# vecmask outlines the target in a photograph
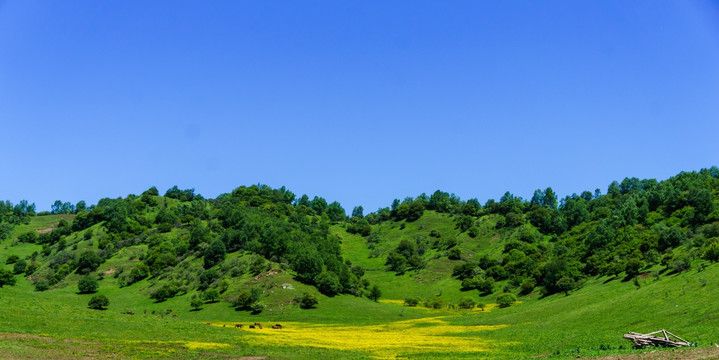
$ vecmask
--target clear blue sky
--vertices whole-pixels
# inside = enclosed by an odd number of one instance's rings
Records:
[[[0,142],[4,152],[0,164],[0,199],[16,202],[24,198],[47,211],[54,200],[95,203],[101,198],[137,194],[154,185],[162,192],[176,184],[212,198],[242,185],[261,183],[339,202],[348,210],[362,204],[367,213],[401,198],[442,190],[464,198],[497,199],[506,191],[530,199],[533,190],[550,186],[561,196],[599,188],[604,192],[611,181],[629,177],[665,179],[680,172],[719,165],[719,4],[715,1],[324,1],[0,1]]]

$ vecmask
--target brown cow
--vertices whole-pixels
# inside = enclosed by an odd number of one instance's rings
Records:
[[[282,329],[282,325],[278,324],[274,325],[273,324],[272,329]]]
[[[258,322],[255,322],[254,325],[262,325]]]
[[[237,324],[236,323],[235,328],[241,328],[244,326],[241,324]]]
[[[167,309],[166,312],[170,313],[174,310],[171,309]]]
[[[212,323],[208,322],[207,321],[206,325],[210,325]]]
[[[263,328],[261,324],[257,326],[259,327],[257,328],[262,329]]]
[[[255,329],[255,325],[249,325],[250,330],[251,329]]]
[[[147,314],[147,310],[144,310],[144,314]]]
[[[178,314],[173,314],[173,318],[177,318],[178,316]]]

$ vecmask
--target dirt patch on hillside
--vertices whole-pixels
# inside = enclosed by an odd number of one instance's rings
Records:
[[[111,268],[103,272],[103,277],[106,277],[112,275],[116,272],[116,270],[115,268]]]
[[[36,229],[35,231],[40,234],[48,233],[54,230],[56,228],[52,227],[51,228],[41,229]]]
[[[650,350],[644,353],[636,354],[615,355],[593,358],[597,360],[679,360],[694,360],[715,359],[719,359],[719,347],[715,346],[714,347],[696,348],[671,349],[661,350]]]
[[[282,271],[278,269],[274,269],[261,274],[260,274],[253,278],[253,282],[256,282],[266,278],[269,277],[279,274]]]

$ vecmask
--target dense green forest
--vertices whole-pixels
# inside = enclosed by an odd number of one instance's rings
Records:
[[[233,285],[233,279],[248,274],[253,277],[276,268],[289,273],[298,281],[313,286],[325,295],[345,294],[378,299],[385,284],[369,281],[366,271],[388,271],[403,276],[426,269],[435,261],[451,260],[452,271],[440,275],[461,280],[461,291],[478,291],[482,295],[509,293],[521,296],[536,292],[569,294],[591,277],[608,275],[628,281],[641,274],[658,276],[658,264],[665,272],[682,273],[700,261],[719,261],[719,167],[683,172],[667,180],[627,178],[610,183],[606,192],[586,191],[559,199],[552,188],[536,190],[529,201],[507,192],[499,199],[482,204],[476,199],[463,200],[443,190],[391,202],[390,206],[364,215],[363,207],[355,207],[349,216],[339,203],[305,195],[299,197],[283,187],[277,190],[263,185],[244,186],[209,200],[189,189],[170,188],[162,196],[154,186],[141,194],[114,199],[106,198],[93,205],[54,202],[51,213],[69,215],[44,231],[28,230],[17,234],[15,242],[39,244],[42,248],[24,256],[10,256],[7,261],[15,271],[1,270],[0,286],[14,284],[16,275],[26,277],[38,292],[66,286],[66,278],[73,273],[90,279],[84,285],[111,275],[120,286],[160,301],[193,292],[212,302],[221,299],[243,309],[262,311],[259,292],[247,287]],[[39,214],[24,200],[18,204],[0,203],[0,238],[6,238]],[[353,263],[342,249],[343,236],[362,236],[370,258],[381,258],[385,268],[371,269]],[[397,241],[394,237],[430,212],[451,220],[454,229],[450,232],[426,226]],[[95,271],[107,261],[118,262],[112,274]],[[491,241],[493,248],[480,248],[480,240]],[[141,287],[132,286],[146,279]]]

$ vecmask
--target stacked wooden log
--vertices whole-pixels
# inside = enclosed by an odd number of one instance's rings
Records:
[[[624,338],[633,341],[635,348],[647,347],[648,346],[671,347],[691,346],[691,343],[663,329],[661,330],[646,334],[631,332],[623,335]]]

